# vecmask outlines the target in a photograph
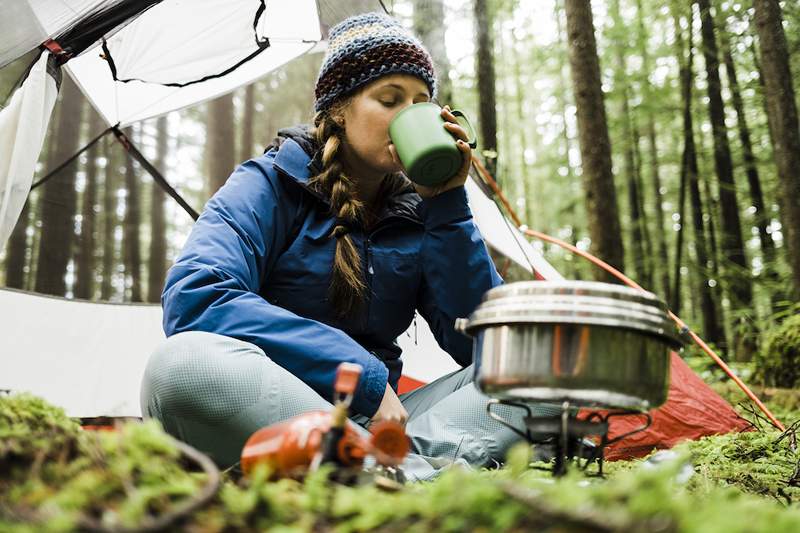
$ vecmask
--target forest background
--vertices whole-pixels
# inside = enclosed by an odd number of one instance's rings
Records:
[[[800,87],[800,3],[765,0],[594,0],[426,0],[384,2],[394,15],[421,37],[435,58],[440,82],[439,102],[465,110],[479,129],[479,154],[526,226],[559,237],[610,262],[661,297],[728,360],[747,361],[762,354],[766,332],[797,313],[800,290],[800,145],[796,88]],[[165,273],[192,227],[192,218],[165,194],[112,137],[108,136],[33,190],[11,238],[0,254],[0,285],[65,297],[120,302],[158,302]],[[214,100],[129,127],[125,133],[197,212],[239,162],[261,154],[279,128],[312,120],[314,83],[323,57],[320,52],[301,57],[248,86]],[[70,79],[65,78],[36,175],[48,175],[107,127]],[[605,274],[559,247],[536,243],[547,259],[568,278],[606,280]],[[0,69],[0,99],[9,93],[30,57]],[[341,13],[382,9],[378,1],[342,0]],[[795,387],[796,375],[777,370],[765,377],[774,385]],[[526,273],[497,258],[507,281],[526,279]]]

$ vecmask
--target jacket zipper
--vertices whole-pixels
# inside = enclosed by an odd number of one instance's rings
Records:
[[[367,305],[365,319],[365,330],[368,330],[370,317],[371,303],[373,292],[373,276],[374,274],[371,245],[371,235],[365,235],[365,253],[367,269]]]

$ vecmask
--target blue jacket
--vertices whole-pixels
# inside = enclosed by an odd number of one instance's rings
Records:
[[[315,146],[306,131],[297,128],[284,131],[285,139],[279,147],[238,167],[219,191],[208,201],[175,264],[169,269],[162,298],[164,331],[169,336],[182,331],[208,331],[247,341],[260,347],[271,359],[308,384],[323,397],[331,402],[336,369],[341,361],[359,363],[364,369],[352,406],[354,410],[371,418],[380,404],[387,382],[396,390],[402,366],[396,338],[408,328],[416,310],[427,320],[440,346],[464,367],[471,363],[471,340],[454,330],[454,320],[473,312],[485,290],[502,283],[471,215],[463,186],[424,201],[410,188],[393,196],[369,233],[354,228],[351,235],[361,253],[369,297],[359,313],[339,319],[327,298],[336,240],[330,236],[335,220],[330,214],[327,200],[306,185],[309,178],[316,173]]]

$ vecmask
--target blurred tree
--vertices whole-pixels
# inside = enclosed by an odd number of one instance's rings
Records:
[[[751,204],[755,210],[753,218],[758,233],[763,260],[764,278],[773,284],[776,280],[775,258],[775,247],[771,236],[768,232],[769,217],[766,210],[759,173],[754,155],[749,128],[743,102],[729,37],[724,21],[720,25],[720,31],[722,54],[731,94],[731,101],[735,110],[745,172],[748,180]]]
[[[649,77],[653,71],[653,67],[648,46],[648,40],[649,36],[645,26],[646,15],[643,9],[642,0],[636,0],[637,24],[637,47],[642,59],[641,78],[643,104],[639,105],[644,109],[650,161],[650,172],[655,219],[653,224],[655,228],[655,242],[657,250],[657,260],[653,261],[653,274],[658,276],[659,287],[666,299],[670,293],[669,260],[664,224],[662,182],[659,165],[658,143],[657,139],[655,114],[653,108],[655,103],[652,84]]]
[[[139,181],[138,166],[130,155],[126,156],[124,168],[125,193],[125,207],[123,221],[123,259],[126,282],[125,286],[130,286],[129,301],[138,302],[143,301],[141,282],[141,244],[140,237],[141,203]],[[139,136],[131,126],[123,130],[126,136],[135,144],[139,144]],[[137,129],[141,132],[141,126]]]
[[[111,143],[106,140],[104,144],[104,150],[107,161],[104,171],[102,206],[102,255],[100,296],[101,300],[110,300],[114,291],[113,283],[116,264],[116,244],[115,231],[118,225],[118,218],[117,214],[118,198],[117,194],[118,190],[121,157],[127,157],[121,146],[116,142]]]
[[[167,197],[163,189],[153,180],[151,184],[150,213],[150,229],[151,235],[148,262],[147,302],[160,303],[160,297],[166,273],[167,265],[166,253],[167,247],[166,237],[165,202]],[[169,135],[167,116],[163,115],[156,120],[156,154],[153,164],[163,174],[167,174],[167,156]]]
[[[796,299],[800,297],[800,134],[793,82],[789,62],[789,54],[782,24],[780,5],[776,0],[754,0],[756,29],[758,33],[762,56],[761,67],[762,67],[768,118],[773,137],[775,157],[780,183],[779,202],[784,223],[784,235]]]
[[[697,277],[696,292],[699,297],[699,303],[702,316],[704,339],[714,344],[720,344],[724,338],[717,311],[717,307],[708,284],[708,254],[706,242],[702,202],[698,179],[698,165],[694,138],[692,110],[693,63],[694,54],[693,50],[692,11],[688,9],[688,44],[684,44],[683,33],[678,9],[672,5],[676,47],[676,53],[680,67],[680,82],[683,104],[683,153],[681,171],[682,190],[685,185],[689,187],[694,235],[694,249],[701,275]],[[681,265],[680,243],[675,255],[675,271],[673,283],[673,297],[672,304],[677,313],[680,307]],[[682,215],[679,220],[683,229],[689,221]]]
[[[29,197],[26,201],[16,224],[6,246],[5,275],[5,282],[7,287],[20,289],[24,289],[25,285],[25,275],[26,253],[28,243],[27,232],[29,226],[31,197]]]
[[[588,224],[592,251],[597,256],[618,269],[623,269],[624,250],[611,161],[611,147],[609,138],[591,8],[589,0],[565,0],[567,20],[567,35],[574,94],[576,106]],[[598,279],[612,280],[611,276],[597,270]]]
[[[78,160],[75,159],[44,183],[42,196],[39,207],[42,224],[39,246],[35,288],[37,292],[61,296],[66,295],[66,280],[67,266],[72,254],[72,250],[77,199],[75,185]],[[52,160],[53,166],[48,165],[48,169],[52,169],[66,161],[76,153],[79,147],[84,101],[81,92],[69,76],[64,76],[61,88],[62,95],[55,139],[50,140],[55,143]]]
[[[719,201],[721,209],[721,250],[725,260],[726,284],[731,301],[732,309],[748,309],[752,303],[752,291],[750,270],[745,251],[733,172],[732,160],[725,122],[725,111],[721,93],[722,89],[719,74],[718,48],[716,42],[714,23],[709,0],[695,0],[700,10],[703,51],[706,66],[709,115],[713,134],[714,158],[719,187]]]
[[[205,155],[207,168],[207,195],[211,196],[224,184],[236,165],[235,154],[234,115],[232,94],[228,93],[215,99],[208,103],[207,112],[206,147]]]
[[[100,151],[99,143],[95,143],[86,153],[85,176],[85,186],[83,191],[82,202],[80,232],[77,238],[77,245],[75,263],[76,271],[74,293],[75,298],[91,299],[94,291],[96,232],[96,205],[97,199],[98,159]],[[91,107],[89,113],[88,138],[93,138],[104,130],[104,123],[101,116]]]
[[[450,64],[447,54],[445,43],[445,31],[447,26],[442,22],[446,20],[444,0],[426,0],[414,4],[413,19],[413,30],[422,41],[431,54],[437,74],[438,90],[438,100],[442,105],[447,104],[453,105],[453,98],[452,85],[449,74],[450,70]]]
[[[494,12],[488,5],[487,0],[474,0],[474,23],[477,39],[476,62],[476,70],[479,104],[480,142],[484,147],[480,150],[484,157],[487,170],[500,181],[496,175],[498,154],[497,153],[497,127],[495,83],[494,46],[493,40],[494,30]]]
[[[640,196],[640,186],[639,165],[637,156],[638,134],[634,125],[635,118],[630,108],[629,78],[626,67],[626,53],[629,48],[629,32],[621,16],[619,0],[610,0],[609,11],[613,23],[614,61],[614,93],[620,104],[620,113],[619,118],[622,124],[623,140],[621,149],[624,155],[624,164],[630,223],[629,234],[630,251],[635,278],[644,287],[651,287],[651,276],[648,258],[645,247],[645,227]]]
[[[255,155],[254,148],[254,133],[253,126],[255,110],[255,84],[251,83],[245,87],[241,118],[241,133],[240,150],[238,158],[238,162],[242,162],[251,158]]]

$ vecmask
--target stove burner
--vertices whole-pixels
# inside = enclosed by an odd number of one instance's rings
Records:
[[[552,471],[554,476],[562,476],[566,473],[568,463],[573,462],[582,470],[586,471],[590,464],[597,461],[598,467],[597,476],[603,477],[603,460],[606,447],[634,434],[646,430],[652,421],[650,414],[635,410],[615,410],[591,411],[585,418],[579,419],[574,416],[574,409],[567,400],[561,404],[561,415],[542,417],[534,417],[528,404],[508,400],[492,399],[487,403],[487,412],[490,417],[501,423],[532,444],[551,444],[555,449]],[[645,421],[642,426],[612,439],[608,438],[609,419],[620,416],[635,416],[644,417]],[[499,404],[524,408],[527,413],[525,420],[526,428],[524,432],[491,410],[494,404]],[[596,444],[585,438],[589,436],[600,436],[600,443]]]

